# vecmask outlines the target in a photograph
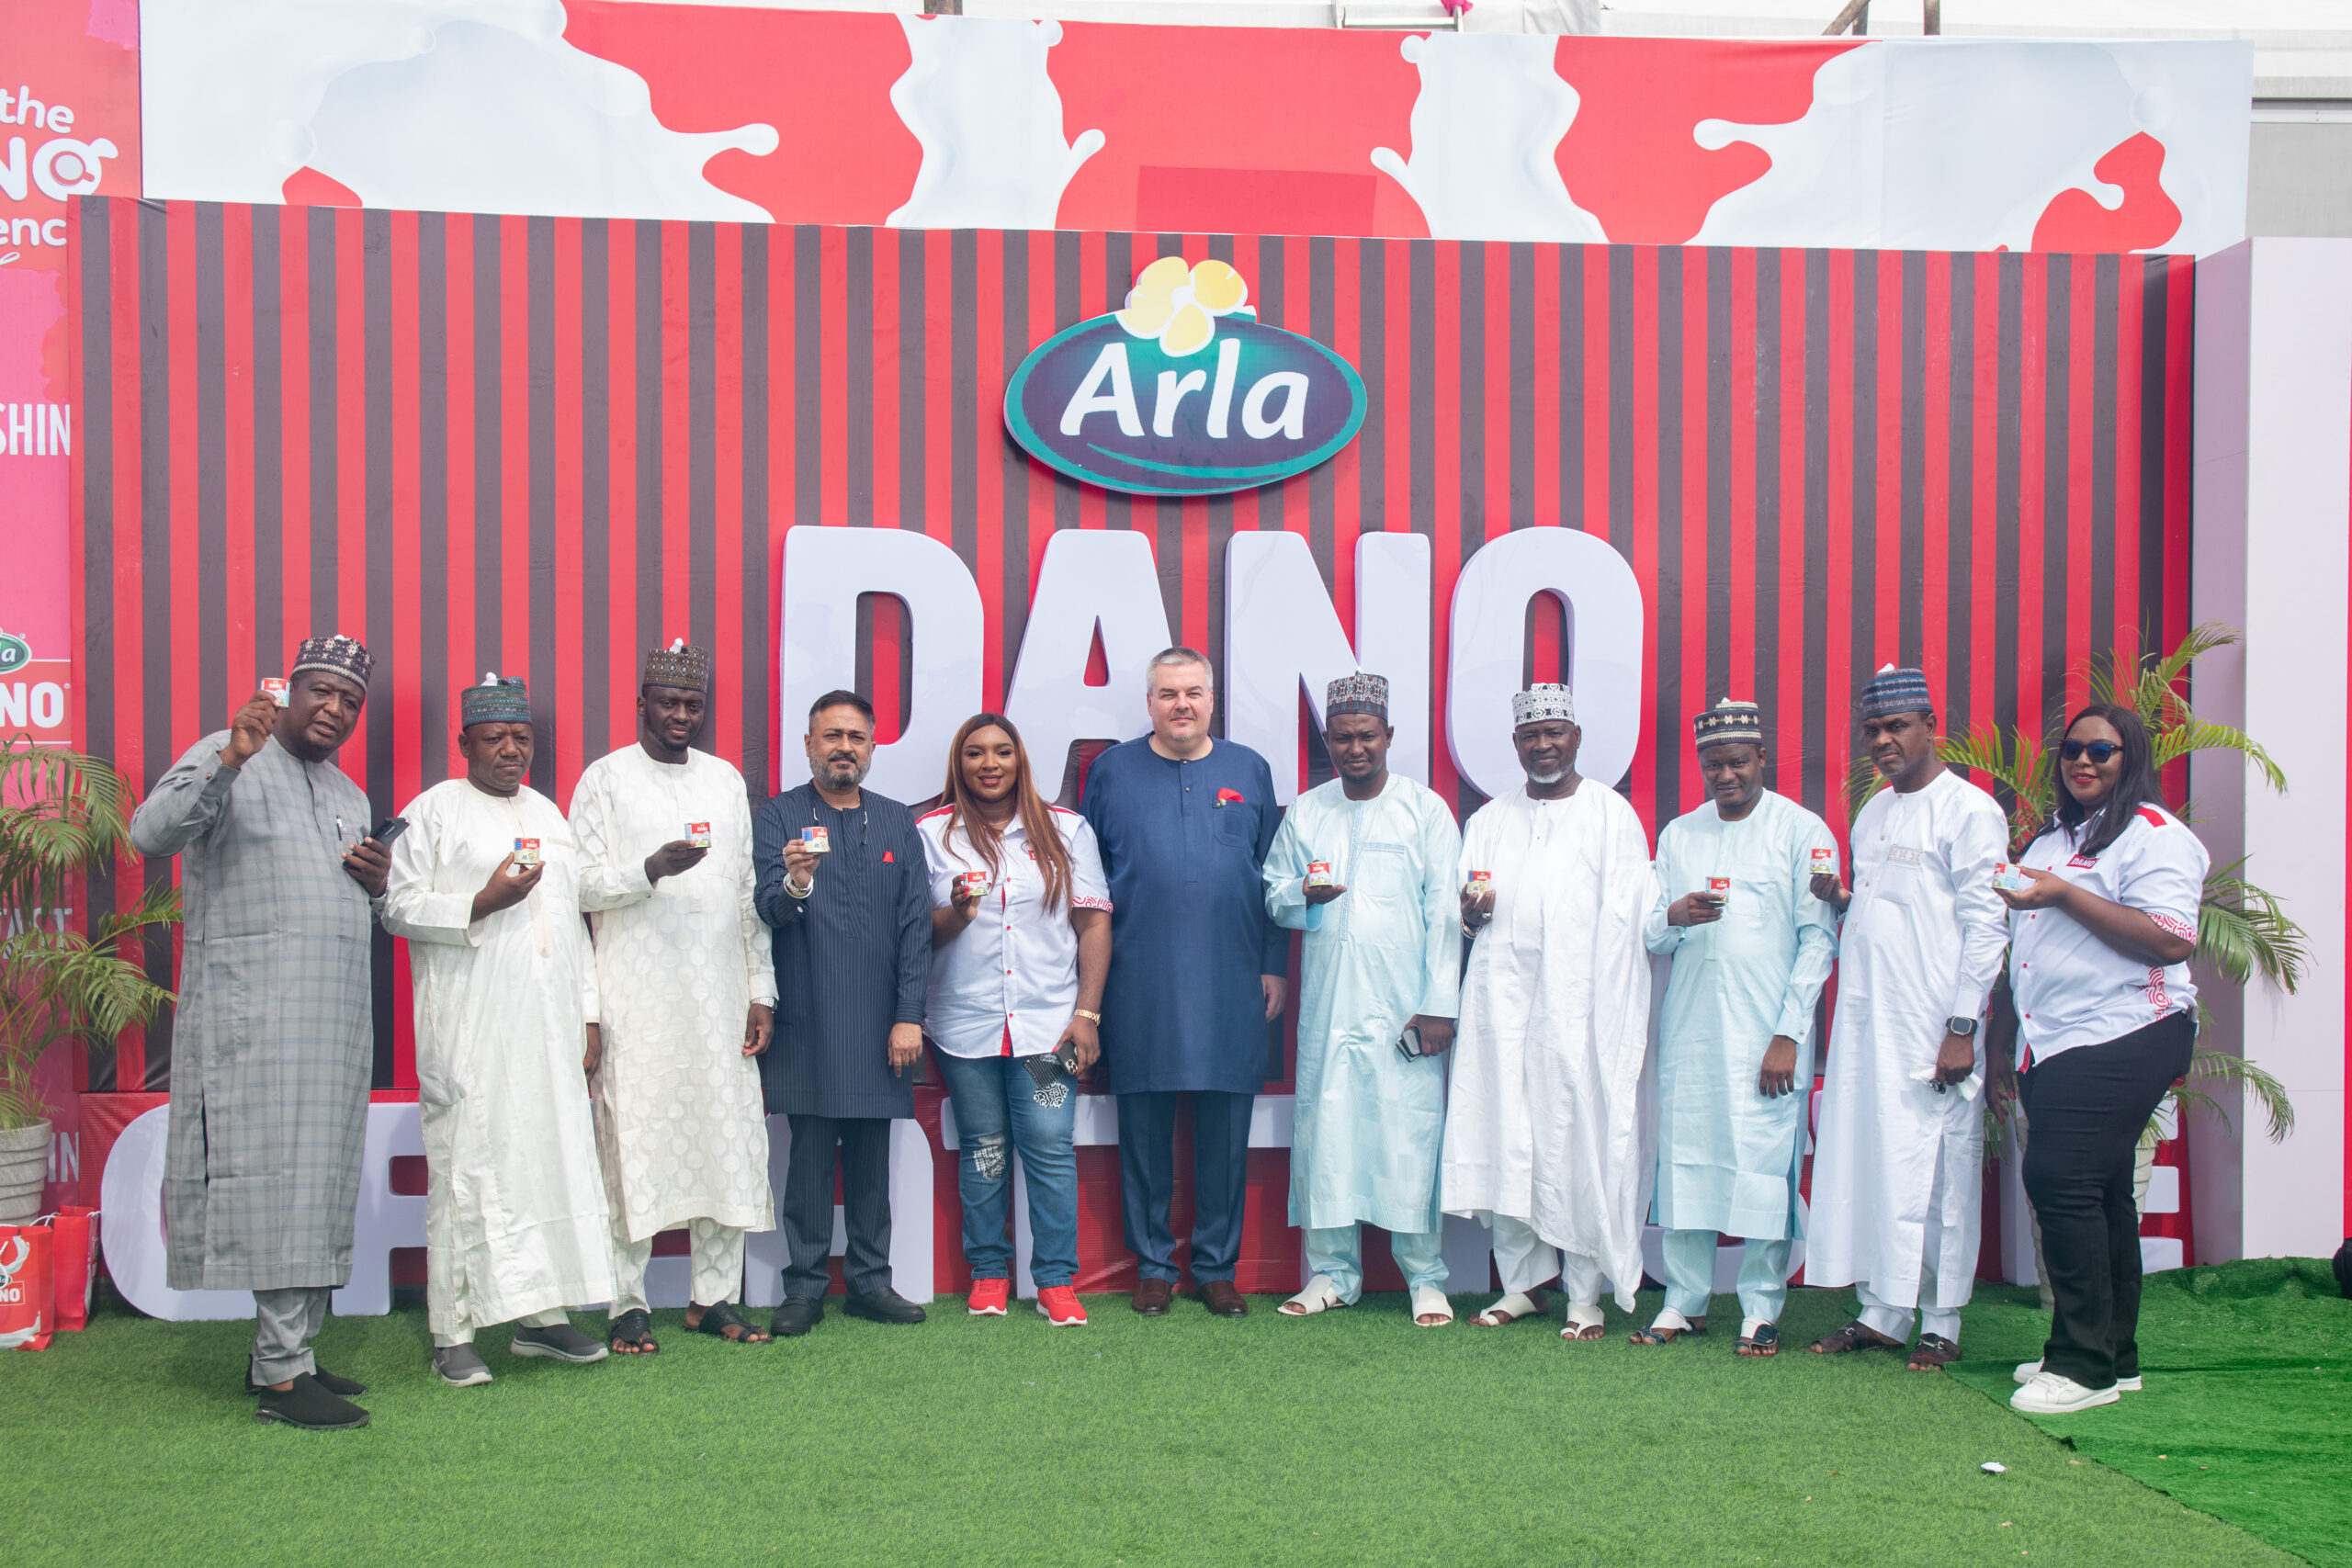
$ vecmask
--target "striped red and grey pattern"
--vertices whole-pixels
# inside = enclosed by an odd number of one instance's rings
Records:
[[[778,740],[796,732],[773,713],[775,593],[784,530],[797,524],[925,529],[974,569],[989,615],[985,700],[1001,703],[1045,544],[1056,528],[1140,528],[1153,536],[1171,627],[1189,644],[1222,648],[1223,546],[1235,529],[1289,529],[1306,537],[1350,625],[1359,532],[1414,529],[1434,540],[1440,674],[1453,582],[1468,554],[1506,529],[1555,524],[1604,535],[1630,561],[1647,595],[1644,743],[1624,787],[1651,828],[1699,799],[1688,716],[1727,693],[1763,702],[1785,790],[1836,818],[1852,693],[1881,661],[1922,664],[1953,727],[2043,712],[2093,652],[2177,633],[2186,617],[2190,263],[2183,258],[1726,250],[1109,233],[928,231],[534,219],[95,200],[81,203],[76,540],[84,733],[137,779],[151,780],[311,631],[349,631],[379,657],[363,739],[343,761],[384,812],[452,771],[452,686],[486,668],[528,674],[543,729],[534,784],[563,801],[584,761],[629,739],[640,650],[679,634],[716,648],[721,677],[710,744],[765,795]],[[1314,472],[1238,497],[1145,502],[1082,487],[1033,464],[1002,432],[1001,388],[1029,346],[1118,300],[1142,265],[1177,252],[1232,262],[1266,321],[1316,336],[1360,367],[1372,406],[1355,446]],[[894,727],[906,646],[894,601],[879,604],[857,667]],[[387,944],[379,979],[379,1084],[412,1084],[402,976]],[[91,1089],[166,1082],[167,1031],[89,1060]],[[1555,667],[1558,616],[1536,615],[1535,671]],[[1441,756],[1435,785],[1466,808],[1476,801]]]

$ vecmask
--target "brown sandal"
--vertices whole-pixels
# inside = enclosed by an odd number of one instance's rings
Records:
[[[1811,1353],[1822,1355],[1837,1355],[1869,1349],[1902,1350],[1902,1341],[1886,1337],[1869,1327],[1857,1318],[1809,1347]]]
[[[1962,1351],[1957,1343],[1940,1336],[1923,1333],[1913,1348],[1905,1370],[1917,1371],[1940,1371],[1949,1364],[1962,1359]]]

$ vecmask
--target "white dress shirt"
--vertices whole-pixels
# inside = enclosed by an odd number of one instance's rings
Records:
[[[2194,1011],[2196,991],[2187,963],[2156,967],[2121,954],[2077,920],[2055,908],[2009,912],[2012,982],[2023,1041],[2032,1059],[2044,1059],[2065,1049],[2115,1041],[2177,1011]],[[2177,818],[2156,806],[2143,806],[2121,835],[2096,858],[2078,853],[2076,830],[2055,825],[2028,846],[2018,863],[2063,877],[2101,898],[2142,911],[2170,934],[2194,940],[2210,854],[2196,836]]]
[[[1002,829],[999,870],[972,922],[933,952],[925,1029],[939,1050],[960,1058],[1003,1055],[1009,1033],[1012,1056],[1043,1055],[1053,1049],[1079,1000],[1078,938],[1069,916],[1073,908],[1109,910],[1112,907],[1095,833],[1084,818],[1057,807],[1049,808],[1070,861],[1069,908],[1044,906],[1045,874],[1017,816]],[[948,907],[958,874],[990,869],[960,824],[951,844],[946,837],[952,809],[944,807],[917,819],[928,858],[933,908]]]

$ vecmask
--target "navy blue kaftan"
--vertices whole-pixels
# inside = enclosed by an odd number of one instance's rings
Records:
[[[1269,1058],[1261,975],[1286,975],[1288,934],[1265,913],[1261,869],[1280,821],[1271,773],[1263,757],[1238,742],[1219,739],[1205,757],[1183,763],[1159,755],[1146,737],[1111,748],[1093,761],[1080,807],[1099,838],[1113,905],[1113,957],[1103,1005],[1102,1054],[1114,1093],[1195,1090],[1254,1094],[1266,1081]]]

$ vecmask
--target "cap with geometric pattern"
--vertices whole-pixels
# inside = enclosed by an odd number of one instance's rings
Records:
[[[323,637],[314,636],[301,642],[288,673],[290,677],[307,671],[324,671],[354,681],[364,690],[368,684],[372,670],[372,657],[361,643],[340,633]]]
[[[667,686],[684,690],[707,691],[710,683],[712,655],[706,649],[690,646],[681,637],[674,640],[669,649],[650,650],[644,662],[640,684]]]
[[[1576,719],[1572,690],[1566,683],[1538,682],[1522,692],[1515,693],[1512,698],[1512,720],[1514,728],[1532,722],[1547,720],[1563,720],[1573,724]]]
[[[461,693],[461,727],[486,722],[531,722],[526,682],[521,677],[500,677],[487,671],[480,683],[466,686]]]
[[[1713,708],[1694,716],[1692,723],[1695,747],[1702,749],[1711,744],[1728,742],[1749,742],[1761,746],[1764,740],[1759,705],[1754,702],[1724,698]]]
[[[1860,716],[1867,720],[1895,713],[1933,710],[1934,705],[1924,672],[1917,668],[1898,668],[1891,663],[1883,666],[1864,687],[1860,698]]]
[[[1326,717],[1347,714],[1366,714],[1386,720],[1388,706],[1388,682],[1385,677],[1360,671],[1333,681],[1327,685]]]

